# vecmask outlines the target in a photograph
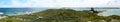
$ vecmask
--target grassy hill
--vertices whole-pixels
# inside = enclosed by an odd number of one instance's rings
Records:
[[[77,11],[72,9],[49,9],[47,10],[46,10],[34,13],[21,15],[11,16],[10,16],[6,18],[1,19],[0,22],[86,22],[91,21],[96,22],[100,22],[100,20],[106,20],[104,21],[108,22],[112,19],[120,19],[120,16],[115,15],[107,16],[109,17],[100,16],[96,15],[99,13],[94,13],[88,10],[81,11]],[[42,17],[44,18],[39,18]],[[98,12],[99,12],[99,11],[98,10]]]

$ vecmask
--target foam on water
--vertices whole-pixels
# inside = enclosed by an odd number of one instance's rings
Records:
[[[42,8],[0,8],[0,12],[2,12],[0,14],[11,15],[22,14],[24,14],[28,12],[33,12],[37,11],[46,10]]]

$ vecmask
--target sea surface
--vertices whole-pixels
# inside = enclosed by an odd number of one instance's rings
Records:
[[[102,14],[100,15],[106,16],[115,15],[119,15],[120,17],[120,9],[94,9],[97,11],[103,11],[101,12]],[[89,9],[74,9],[78,11],[87,10],[91,10]]]
[[[27,13],[32,12],[40,11],[48,9],[49,8],[0,8],[0,14],[11,15],[23,14]],[[97,11],[102,11],[105,12],[101,14],[103,14],[103,16],[116,15],[120,15],[120,9],[94,9]],[[81,10],[89,10],[91,9],[87,9],[75,8],[77,9],[73,9],[78,11]]]
[[[0,14],[9,15],[14,15],[25,14],[33,12],[41,11],[47,9],[45,8],[0,8]]]

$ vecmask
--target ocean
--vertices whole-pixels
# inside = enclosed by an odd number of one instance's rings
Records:
[[[120,9],[94,9],[97,11],[103,11],[101,12],[103,16],[107,16],[114,15],[119,15],[120,17]],[[87,10],[91,10],[89,9],[73,9],[78,11]]]
[[[0,8],[0,14],[9,15],[13,15],[24,14],[31,12],[41,11],[47,9],[45,8]]]
[[[0,8],[0,14],[11,15],[24,14],[29,12],[33,12],[40,11],[48,9],[49,8]],[[120,11],[119,13],[120,9],[96,9],[94,10],[100,11],[104,11],[106,12],[101,14],[103,14],[103,16],[116,15],[120,15]],[[73,10],[79,10],[77,11],[82,10],[91,10],[89,9],[83,9],[77,8]]]

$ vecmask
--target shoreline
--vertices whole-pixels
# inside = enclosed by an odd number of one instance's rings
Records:
[[[6,16],[0,16],[0,19],[8,17]]]
[[[13,16],[22,15],[27,14],[27,15],[38,12],[42,12],[40,11],[37,11],[33,12],[28,12],[21,14],[8,14],[8,16]]]

